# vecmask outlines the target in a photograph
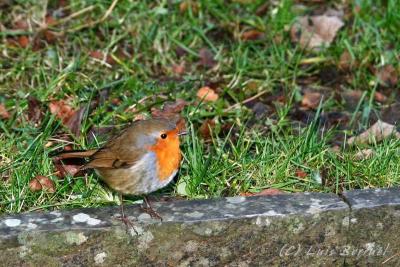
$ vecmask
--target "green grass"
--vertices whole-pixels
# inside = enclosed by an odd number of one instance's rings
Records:
[[[337,193],[345,189],[395,186],[400,184],[399,155],[399,140],[390,139],[367,146],[376,152],[372,158],[356,161],[353,156],[364,147],[347,147],[344,140],[339,152],[332,150],[333,142],[340,136],[352,136],[369,126],[372,118],[398,99],[398,85],[385,91],[378,85],[371,69],[388,63],[399,69],[400,38],[398,34],[400,6],[396,0],[380,1],[358,1],[345,7],[346,12],[345,25],[329,48],[313,53],[305,51],[291,43],[288,28],[296,17],[316,8],[309,5],[305,11],[296,11],[293,1],[282,1],[276,6],[272,4],[265,15],[257,16],[255,11],[265,1],[199,1],[196,8],[180,11],[180,1],[120,1],[110,15],[102,22],[85,28],[81,27],[102,17],[113,1],[87,1],[70,1],[65,9],[71,14],[92,6],[92,10],[50,28],[63,36],[50,43],[35,35],[36,23],[45,15],[44,8],[32,1],[16,1],[14,6],[0,9],[0,21],[6,30],[0,32],[0,104],[4,104],[11,114],[9,119],[0,121],[0,212],[17,212],[41,209],[98,206],[118,202],[116,195],[102,184],[94,173],[89,173],[84,177],[67,177],[60,179],[56,176],[50,154],[70,144],[76,149],[100,147],[105,138],[101,136],[94,140],[88,136],[90,128],[111,126],[120,129],[141,113],[149,115],[152,107],[159,108],[166,102],[182,98],[190,103],[183,113],[187,120],[190,133],[183,141],[184,160],[177,181],[154,195],[182,195],[189,198],[204,198],[235,195],[245,192],[258,192],[266,188],[276,188],[289,192],[313,191]],[[106,87],[108,94],[97,107],[84,114],[80,137],[73,136],[47,108],[51,100],[67,100],[73,108],[87,107],[100,96]],[[300,122],[294,116],[300,106],[301,92],[306,87],[329,92],[321,104],[319,111],[307,111],[308,120]],[[257,119],[249,108],[243,106],[225,111],[229,107],[263,91],[267,93],[257,100],[265,104],[273,111]],[[48,175],[56,184],[56,193],[30,192],[28,183],[36,175]],[[319,115],[338,111],[355,119],[344,128],[326,127]],[[324,79],[322,73],[327,70],[336,70],[341,55],[347,49],[357,63],[357,67]],[[216,84],[220,99],[213,103],[199,103],[195,93],[202,85]],[[29,95],[42,101],[44,113],[42,120],[36,124],[27,118]],[[364,91],[364,97],[353,107],[337,97],[350,89]],[[197,130],[205,119],[213,119],[217,122],[210,141],[204,141]],[[215,55],[216,65],[210,69],[199,66],[199,50],[205,47]],[[239,37],[246,29],[256,29],[266,34],[261,40],[243,41]],[[90,57],[90,52],[99,50],[115,59],[115,64],[110,65]],[[9,38],[17,38],[23,34],[28,34],[32,41],[27,48],[11,45]],[[26,30],[14,30],[13,23],[21,18],[28,18],[33,27]],[[382,90],[389,98],[385,104],[377,103],[372,96],[376,90]],[[186,71],[182,78],[173,73],[173,66],[185,61]],[[48,9],[55,15],[56,1],[49,1]],[[35,37],[42,40],[37,50],[33,49]],[[310,64],[301,63],[310,58],[319,59]],[[312,82],[306,86],[301,83],[313,78]],[[299,171],[306,173],[304,177],[297,175]],[[335,6],[331,1],[325,6]],[[156,96],[140,101],[150,95]]]

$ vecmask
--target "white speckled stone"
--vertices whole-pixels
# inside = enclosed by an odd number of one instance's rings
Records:
[[[90,218],[90,216],[84,213],[79,213],[73,216],[73,220],[76,222],[87,222]]]
[[[21,224],[21,220],[17,219],[7,219],[5,220],[4,221],[5,225],[9,227],[16,227],[20,225]]]

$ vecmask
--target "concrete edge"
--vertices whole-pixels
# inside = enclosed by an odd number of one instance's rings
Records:
[[[73,266],[73,262],[90,266],[121,263],[125,265],[170,264],[185,262],[189,265],[206,266],[218,265],[235,266],[241,261],[242,266],[258,264],[290,264],[295,260],[299,265],[312,263],[325,264],[399,264],[400,241],[397,237],[400,230],[400,188],[346,191],[341,198],[333,194],[311,193],[288,194],[272,196],[234,197],[205,200],[197,200],[153,203],[154,209],[163,217],[163,221],[153,219],[136,205],[126,207],[126,213],[134,224],[133,228],[127,229],[118,218],[120,214],[118,206],[111,207],[25,213],[0,217],[0,260],[12,264],[40,264],[52,262],[56,265]]]

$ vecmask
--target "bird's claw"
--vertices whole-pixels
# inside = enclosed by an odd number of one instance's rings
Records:
[[[152,207],[148,207],[149,206],[145,207],[141,207],[142,210],[151,216],[151,218],[156,219],[160,219],[160,221],[163,221],[163,219],[159,213],[155,211]]]
[[[134,226],[134,223],[127,217],[123,215],[120,217],[115,218],[118,220],[119,220],[124,223],[127,229],[128,232],[128,229],[133,229],[133,230],[136,234],[137,236],[138,234],[138,233]]]

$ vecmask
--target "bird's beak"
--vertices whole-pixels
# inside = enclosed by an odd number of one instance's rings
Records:
[[[179,132],[178,135],[179,136],[183,136],[188,134],[188,132],[186,131],[181,131],[183,132]]]

